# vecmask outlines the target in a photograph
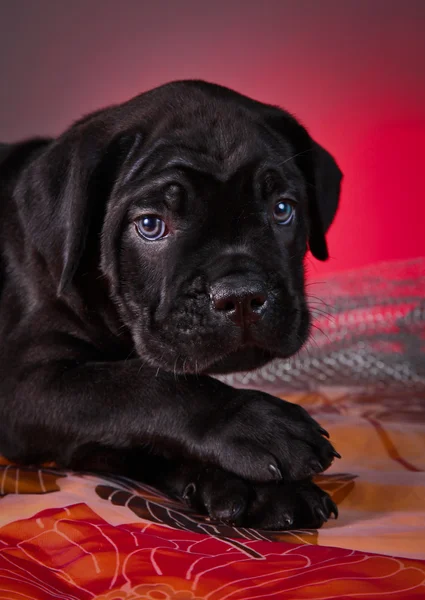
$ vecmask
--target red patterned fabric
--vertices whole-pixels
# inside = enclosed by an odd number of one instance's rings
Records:
[[[154,524],[131,523],[119,526],[112,526],[84,504],[76,504],[69,507],[45,510],[31,518],[4,526],[0,532],[1,545],[0,556],[1,587],[0,598],[18,600],[74,599],[89,600],[206,600],[291,599],[372,598],[423,599],[425,595],[425,562],[363,553],[350,550],[323,547],[301,543],[268,542],[248,535],[243,541],[204,535]]]

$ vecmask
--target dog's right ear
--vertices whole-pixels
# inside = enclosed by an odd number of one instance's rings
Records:
[[[337,211],[340,198],[342,175],[340,168],[331,154],[316,142],[312,141],[312,154],[307,158],[312,159],[312,167],[313,177],[309,184],[309,195],[310,199],[309,203],[310,223],[309,245],[312,255],[319,260],[323,261],[328,259],[328,251],[326,239],[326,233],[333,221]]]
[[[30,242],[44,259],[57,284],[57,294],[61,295],[71,283],[80,263],[88,236],[92,234],[99,237],[102,218],[120,166],[128,153],[130,147],[134,142],[134,136],[129,134],[114,137],[100,124],[76,125],[47,147],[33,162],[22,176],[16,190],[25,226],[25,231],[29,233]],[[95,219],[97,228],[92,227]]]

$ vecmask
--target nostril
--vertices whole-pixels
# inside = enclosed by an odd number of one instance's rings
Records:
[[[222,309],[223,310],[229,312],[236,309],[236,302],[232,301],[226,301]]]
[[[259,294],[255,296],[250,300],[250,306],[251,310],[255,311],[263,307],[266,301],[266,296],[262,294]]]
[[[229,312],[233,311],[236,309],[237,301],[236,299],[225,297],[221,298],[213,298],[213,302],[214,306],[215,309],[220,311]]]

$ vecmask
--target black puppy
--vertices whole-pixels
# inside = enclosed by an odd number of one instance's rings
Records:
[[[337,454],[322,429],[302,408],[260,392],[235,390],[208,375],[258,367],[275,357],[288,357],[299,350],[309,336],[309,315],[304,292],[304,258],[308,245],[316,258],[327,259],[325,235],[338,206],[341,173],[332,157],[311,139],[306,130],[285,111],[252,100],[223,87],[199,81],[174,82],[81,119],[57,139],[37,139],[0,147],[0,452],[15,462],[37,464],[53,460],[61,467],[116,470],[154,484],[182,498],[215,518],[246,525],[276,528],[319,526],[336,509],[328,496],[311,482],[311,476],[326,469]]]

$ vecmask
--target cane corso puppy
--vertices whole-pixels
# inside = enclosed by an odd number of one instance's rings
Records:
[[[277,357],[286,358],[297,352],[308,339],[310,322],[304,287],[304,261],[307,248],[320,260],[328,258],[325,234],[336,212],[342,174],[331,155],[311,139],[305,128],[284,110],[254,101],[224,87],[199,81],[183,81],[166,84],[122,104],[86,116],[56,139],[39,138],[0,146],[0,452],[13,462],[37,465],[50,460],[65,468],[119,472],[158,486],[218,520],[260,528],[319,527],[336,509],[329,496],[312,483],[311,477],[327,468],[338,454],[327,438],[327,432],[300,407],[258,391],[233,389],[211,375],[256,368]]]

